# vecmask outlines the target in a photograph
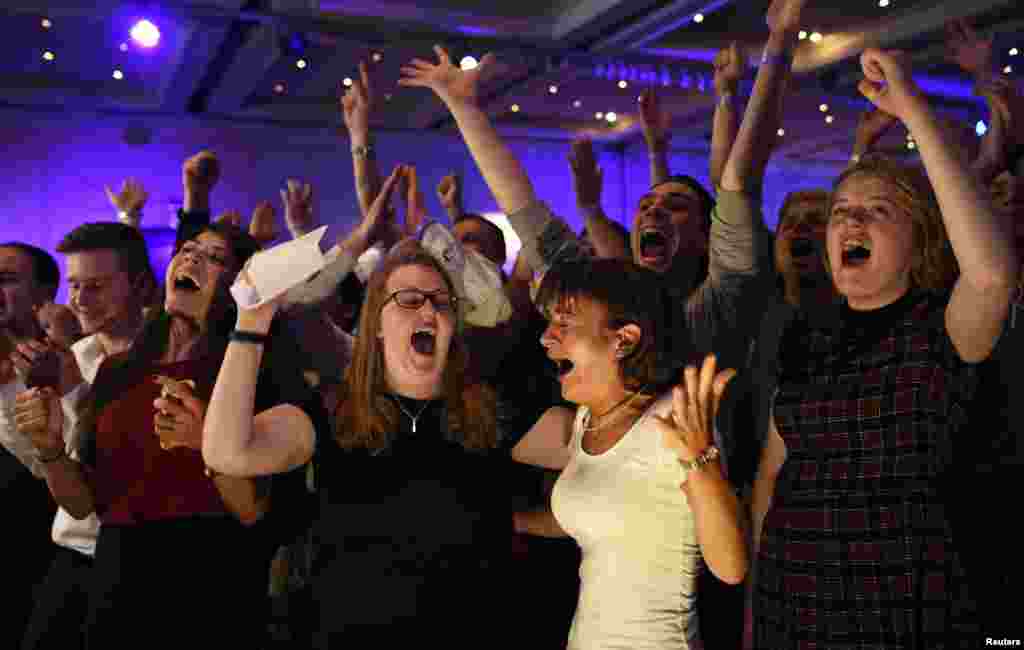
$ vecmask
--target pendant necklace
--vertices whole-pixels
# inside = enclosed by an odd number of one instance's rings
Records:
[[[412,433],[417,433],[417,421],[423,414],[425,410],[430,403],[430,400],[426,401],[420,409],[418,413],[414,416],[407,410],[402,403],[401,398],[397,395],[393,395],[394,400],[404,414],[410,418],[412,425]]]

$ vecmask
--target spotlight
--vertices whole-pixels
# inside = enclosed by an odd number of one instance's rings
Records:
[[[375,51],[372,55],[372,60],[375,62],[380,62],[383,58],[381,53]]]
[[[47,18],[43,18],[40,23],[42,28],[45,29],[49,29],[51,28],[53,24],[51,20]]]
[[[603,120],[604,118],[604,113],[602,112],[596,112],[595,114],[595,118],[598,120]]]
[[[580,108],[582,105],[582,101],[578,99],[573,101],[572,106],[575,108]]]
[[[1019,54],[1019,49],[1016,47],[1014,47],[1009,50],[1009,55],[1012,56],[1018,56]]]
[[[511,112],[516,113],[520,112],[520,106],[517,104],[512,104],[510,107]]]
[[[823,35],[818,32],[814,32],[810,34],[809,39],[812,43],[820,43],[823,39]]]
[[[306,60],[304,59],[298,59],[295,64],[298,69],[302,70],[306,68],[308,64]]]
[[[286,89],[285,85],[279,82],[274,84],[273,88],[274,94],[283,94]]]
[[[51,51],[48,50],[43,53],[42,57],[45,61],[50,62],[54,61],[55,59],[55,54]]]
[[[781,137],[785,136],[785,129],[781,128],[780,127],[777,131],[777,136]]]
[[[551,84],[553,85],[549,85],[548,90],[549,94],[557,94],[559,89],[557,85]]]
[[[800,30],[798,34],[799,41],[800,40],[806,40],[808,37],[808,32],[805,30]]]
[[[1011,65],[1008,65],[1003,68],[1003,73],[1008,75],[1012,73],[1013,69]]]
[[[830,115],[826,115],[825,122],[828,124],[832,124],[834,121],[834,116]]]
[[[979,120],[976,124],[975,131],[979,137],[983,136],[987,133],[988,129],[987,125],[983,120]]]
[[[822,103],[819,107],[819,111],[823,113],[827,113],[829,109],[829,108],[828,104]]]
[[[462,58],[460,62],[460,67],[463,71],[467,71],[475,69],[479,64],[478,60],[475,57],[467,55]]]
[[[345,77],[342,82],[343,86],[347,87],[351,87],[353,83],[352,79],[348,77]]]
[[[124,42],[122,42],[119,46],[119,50],[122,52],[127,52],[129,48],[128,43]]]
[[[911,140],[907,142],[907,148],[910,150],[915,150],[916,146],[915,142]]]
[[[161,34],[156,25],[148,20],[144,19],[139,21],[131,28],[130,33],[131,38],[142,47],[149,48],[155,47],[159,42]]]
[[[114,69],[112,75],[113,79],[117,80],[121,80],[125,77],[124,76],[123,72],[119,69]]]
[[[625,80],[620,80],[617,85],[621,89],[626,89],[628,86],[628,82]]]
[[[885,8],[889,6],[890,2],[890,0],[879,0],[878,5],[881,8]]]
[[[693,17],[694,22],[699,24],[703,22],[705,17],[702,13],[696,13]]]
[[[605,114],[605,120],[609,123],[614,124],[617,120],[617,114],[614,112],[609,112]]]

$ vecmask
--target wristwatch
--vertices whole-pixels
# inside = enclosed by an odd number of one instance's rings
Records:
[[[706,465],[719,458],[720,454],[719,448],[714,445],[710,445],[699,455],[691,461],[686,461],[679,458],[679,463],[689,471],[699,470]]]
[[[374,146],[371,142],[364,145],[353,146],[351,149],[352,155],[363,158],[372,158],[374,154]]]

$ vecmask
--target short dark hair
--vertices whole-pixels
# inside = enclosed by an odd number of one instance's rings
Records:
[[[93,222],[80,225],[64,236],[57,247],[57,251],[64,254],[70,254],[103,250],[112,250],[117,257],[120,269],[133,279],[143,276],[155,284],[155,276],[150,262],[147,245],[143,236],[137,228],[117,222]]]
[[[632,323],[641,329],[641,338],[635,348],[620,361],[624,382],[629,389],[655,393],[662,392],[678,380],[678,369],[692,358],[692,348],[685,323],[676,321],[674,306],[667,294],[662,276],[631,261],[616,259],[587,259],[555,265],[544,275],[536,301],[547,317],[555,303],[563,304],[572,299],[586,298],[604,306],[608,313],[608,326],[616,329]]]
[[[702,214],[704,221],[705,231],[710,233],[711,215],[715,205],[715,201],[710,192],[696,179],[688,175],[680,175],[671,175],[662,181],[653,185],[651,190],[663,184],[672,182],[685,185],[690,188],[697,194],[701,201],[702,205]]]
[[[0,244],[0,248],[6,248],[18,250],[25,254],[31,259],[33,266],[33,276],[35,283],[46,289],[49,300],[53,300],[56,296],[60,283],[60,272],[58,264],[52,255],[41,248],[22,242],[7,242]]]
[[[499,226],[481,215],[473,213],[462,213],[453,223],[453,227],[462,222],[472,220],[479,222],[491,230],[497,241],[499,248],[500,261],[497,265],[501,266],[505,263],[507,251],[506,242],[503,232]]]

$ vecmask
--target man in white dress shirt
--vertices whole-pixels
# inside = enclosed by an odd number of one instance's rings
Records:
[[[78,447],[75,428],[77,405],[94,380],[104,359],[128,351],[143,324],[143,310],[153,293],[153,275],[144,238],[138,229],[121,223],[85,223],[64,237],[56,250],[66,255],[69,304],[81,323],[85,336],[63,354],[74,354],[75,364],[64,364],[68,371],[61,376],[60,389],[65,419],[64,435],[68,454],[76,458]],[[55,648],[74,650],[82,646],[81,627],[85,618],[91,565],[100,523],[94,514],[84,520],[76,520],[59,508],[52,527],[52,538],[57,547],[49,572],[38,590],[35,606],[21,648],[36,650]]]
[[[46,542],[46,527],[55,510],[46,485],[37,479],[43,470],[30,442],[16,432],[13,415],[15,395],[26,387],[23,378],[17,374],[10,356],[18,344],[42,338],[43,332],[36,317],[35,308],[55,297],[59,283],[59,270],[55,260],[45,251],[20,242],[0,243],[0,349],[0,429],[0,489],[7,505],[8,525],[5,529],[3,547],[9,564],[5,574],[6,590],[12,597],[4,608],[3,623],[0,627],[0,648],[16,648],[21,639],[26,621],[31,609],[31,594],[46,568],[53,551]]]

